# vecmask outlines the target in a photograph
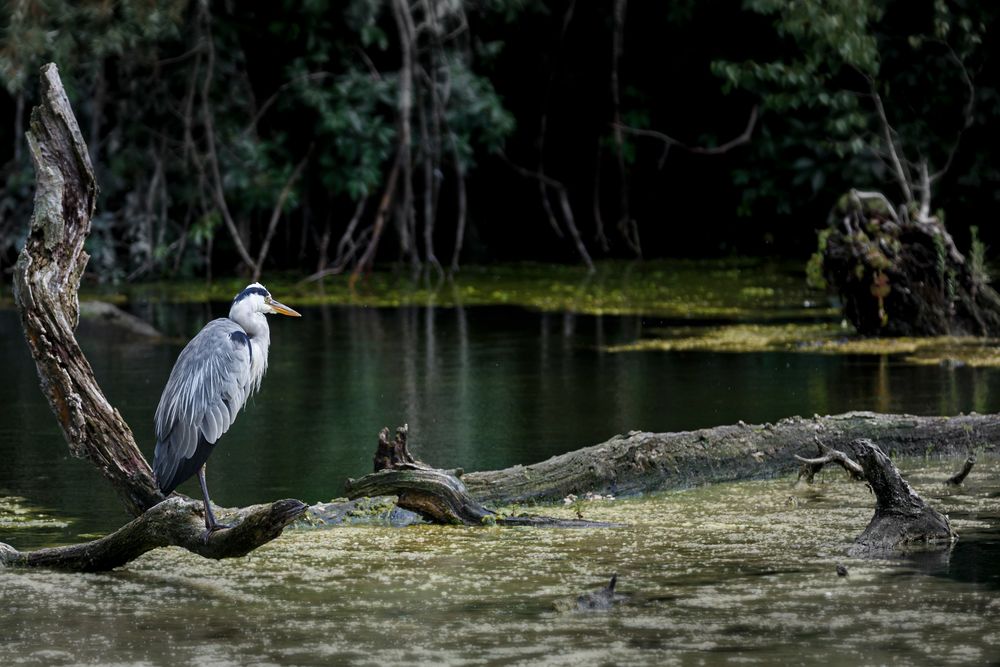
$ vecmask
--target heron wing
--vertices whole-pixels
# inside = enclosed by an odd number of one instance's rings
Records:
[[[169,493],[198,470],[211,453],[218,438],[229,429],[250,394],[252,350],[249,339],[241,327],[227,317],[211,321],[191,340],[178,357],[162,395],[155,416],[157,442],[154,455],[154,471],[162,492]]]

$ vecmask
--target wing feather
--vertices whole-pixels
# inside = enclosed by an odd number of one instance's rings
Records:
[[[168,493],[198,470],[211,453],[217,441],[232,425],[252,390],[250,341],[241,327],[226,317],[208,323],[180,353],[162,394],[155,416],[157,442],[154,454],[154,471],[162,492]]]

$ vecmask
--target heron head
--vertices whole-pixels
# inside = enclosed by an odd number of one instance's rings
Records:
[[[237,309],[245,312],[266,314],[278,314],[295,317],[301,317],[300,313],[274,299],[264,286],[255,282],[243,289],[234,299],[230,313]]]

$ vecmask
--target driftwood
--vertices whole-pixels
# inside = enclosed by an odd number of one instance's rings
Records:
[[[581,495],[588,492],[618,496],[681,488],[724,481],[770,478],[795,471],[795,454],[808,454],[810,445],[818,435],[829,448],[845,450],[853,440],[870,437],[895,456],[936,454],[949,456],[966,455],[971,442],[987,451],[995,451],[1000,438],[1000,415],[962,415],[954,417],[933,417],[855,412],[840,415],[808,418],[795,417],[764,425],[735,424],[693,431],[669,433],[633,432],[615,437],[603,443],[556,456],[542,462],[486,472],[467,472],[461,478],[470,495],[480,503],[508,504],[530,502],[558,501],[571,494]]]
[[[951,542],[958,537],[951,529],[947,518],[929,506],[904,480],[896,467],[877,445],[870,440],[861,438],[849,443],[847,447],[860,464],[843,451],[835,450],[818,443],[823,456],[811,459],[796,455],[795,459],[803,462],[808,468],[805,475],[810,482],[815,466],[821,467],[827,463],[835,462],[844,467],[855,480],[866,480],[876,498],[875,514],[850,551],[851,555],[861,556],[873,553],[879,555],[913,543]],[[838,564],[838,574],[846,576],[847,570]]]
[[[305,511],[305,504],[291,499],[234,511],[235,527],[212,534],[207,540],[189,525],[197,512],[182,496],[158,506],[164,500],[127,424],[106,399],[73,333],[79,321],[78,289],[88,258],[83,246],[90,229],[97,189],[90,158],[54,63],[41,68],[41,103],[33,110],[27,140],[36,171],[36,192],[29,234],[14,271],[14,297],[28,344],[39,374],[40,383],[74,456],[90,461],[112,485],[129,513],[139,518],[113,534],[91,543],[23,554],[6,545],[0,546],[2,561],[20,565],[40,565],[75,570],[103,569],[119,565],[156,546],[175,545],[212,558],[241,556],[276,537],[285,526]]]
[[[470,497],[462,481],[452,472],[434,468],[415,459],[408,450],[407,441],[408,430],[406,425],[397,429],[395,437],[390,442],[388,428],[382,429],[374,459],[374,472],[357,480],[348,479],[346,483],[347,496],[351,499],[366,497],[392,495],[397,496],[397,506],[416,513],[434,523],[466,525],[484,525],[554,527],[607,527],[613,524],[580,520],[569,520],[530,515],[506,516],[488,509]]]
[[[947,518],[928,505],[909,485],[902,477],[896,467],[877,445],[866,439],[859,439],[850,444],[849,449],[864,470],[865,477],[876,497],[875,514],[861,535],[857,538],[851,551],[851,555],[866,555],[872,552],[881,552],[916,543],[952,542],[957,536],[951,528]]]
[[[160,503],[111,534],[90,542],[23,553],[0,543],[0,565],[44,567],[75,571],[106,571],[123,565],[155,548],[178,545],[207,558],[219,559],[245,555],[262,544],[278,536],[285,525],[303,513],[306,505],[296,500],[285,500],[233,510],[223,510],[220,514],[228,522],[235,523],[232,529],[206,534],[204,529],[203,506],[200,501],[174,496]]]
[[[945,483],[956,486],[961,485],[969,474],[976,463],[976,455],[969,455],[964,462],[962,469],[949,478]]]
[[[820,456],[815,458],[809,458],[795,455],[795,459],[803,463],[799,473],[799,480],[804,478],[807,483],[812,483],[816,474],[828,463],[835,463],[843,467],[854,480],[864,480],[864,473],[863,468],[840,451],[831,449],[822,444],[817,438],[816,442]]]

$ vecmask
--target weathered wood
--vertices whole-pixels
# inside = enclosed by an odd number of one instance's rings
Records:
[[[73,334],[79,319],[78,288],[88,257],[83,245],[89,232],[98,190],[88,153],[54,63],[41,68],[41,102],[32,112],[27,138],[36,173],[36,190],[29,234],[14,271],[14,297],[27,341],[38,370],[42,388],[59,423],[73,455],[90,460],[110,482],[130,512],[136,516],[163,499],[126,423],[108,402]]]
[[[915,543],[950,542],[957,538],[949,523],[947,518],[928,505],[910,486],[902,477],[896,467],[877,445],[870,440],[859,439],[849,444],[848,450],[861,465],[867,481],[876,497],[875,514],[851,550],[851,555],[866,555],[873,551],[877,552],[894,549]]]
[[[570,494],[582,495],[588,491],[617,496],[689,487],[713,482],[769,478],[795,471],[795,454],[810,454],[811,444],[818,435],[827,447],[843,450],[857,438],[871,438],[894,455],[925,455],[929,451],[942,455],[965,455],[971,443],[993,452],[1000,441],[1000,415],[962,415],[950,418],[856,412],[832,416],[808,418],[795,417],[764,425],[736,424],[685,432],[665,433],[633,432],[615,437],[604,443],[566,453],[538,463],[492,471],[464,473],[462,481],[477,502],[502,504],[560,500]]]
[[[88,259],[84,246],[98,194],[90,157],[54,64],[47,64],[41,71],[41,103],[33,110],[27,139],[36,172],[36,190],[29,234],[14,271],[14,297],[28,344],[38,371],[40,383],[72,453],[93,463],[113,486],[129,513],[138,518],[109,536],[89,543],[23,554],[4,544],[0,549],[0,564],[35,565],[76,570],[111,569],[157,546],[173,544],[211,558],[239,556],[276,537],[284,526],[307,509],[301,501],[289,500],[232,511],[237,526],[211,534],[204,542],[200,519],[191,524],[200,504],[178,496],[165,502],[127,424],[106,399],[73,333],[79,321],[78,287]]]
[[[816,443],[819,450],[820,456],[815,458],[809,458],[795,455],[795,459],[803,463],[799,473],[799,479],[805,478],[807,483],[812,483],[816,474],[828,463],[836,463],[846,470],[853,480],[864,480],[864,472],[862,467],[838,450],[834,450],[824,445],[817,439]]]
[[[580,520],[569,520],[533,515],[505,516],[488,509],[471,498],[461,480],[451,472],[434,468],[415,459],[408,450],[407,441],[408,429],[406,425],[397,429],[394,439],[390,443],[388,427],[381,430],[374,460],[375,472],[357,480],[347,479],[346,492],[349,499],[391,495],[397,497],[397,506],[416,513],[434,523],[462,525],[485,525],[551,527],[607,527],[613,524]]]
[[[969,455],[964,462],[962,469],[949,478],[945,483],[952,485],[957,486],[962,484],[976,463],[976,455]]]
[[[110,570],[123,565],[157,547],[178,546],[208,558],[218,559],[242,556],[278,536],[286,526],[303,513],[305,506],[301,501],[290,499],[232,510],[221,510],[221,518],[233,525],[230,529],[208,533],[204,529],[203,506],[201,502],[181,497],[170,497],[109,535],[87,543],[22,552],[0,542],[0,565],[28,567],[39,567],[88,572]]]

